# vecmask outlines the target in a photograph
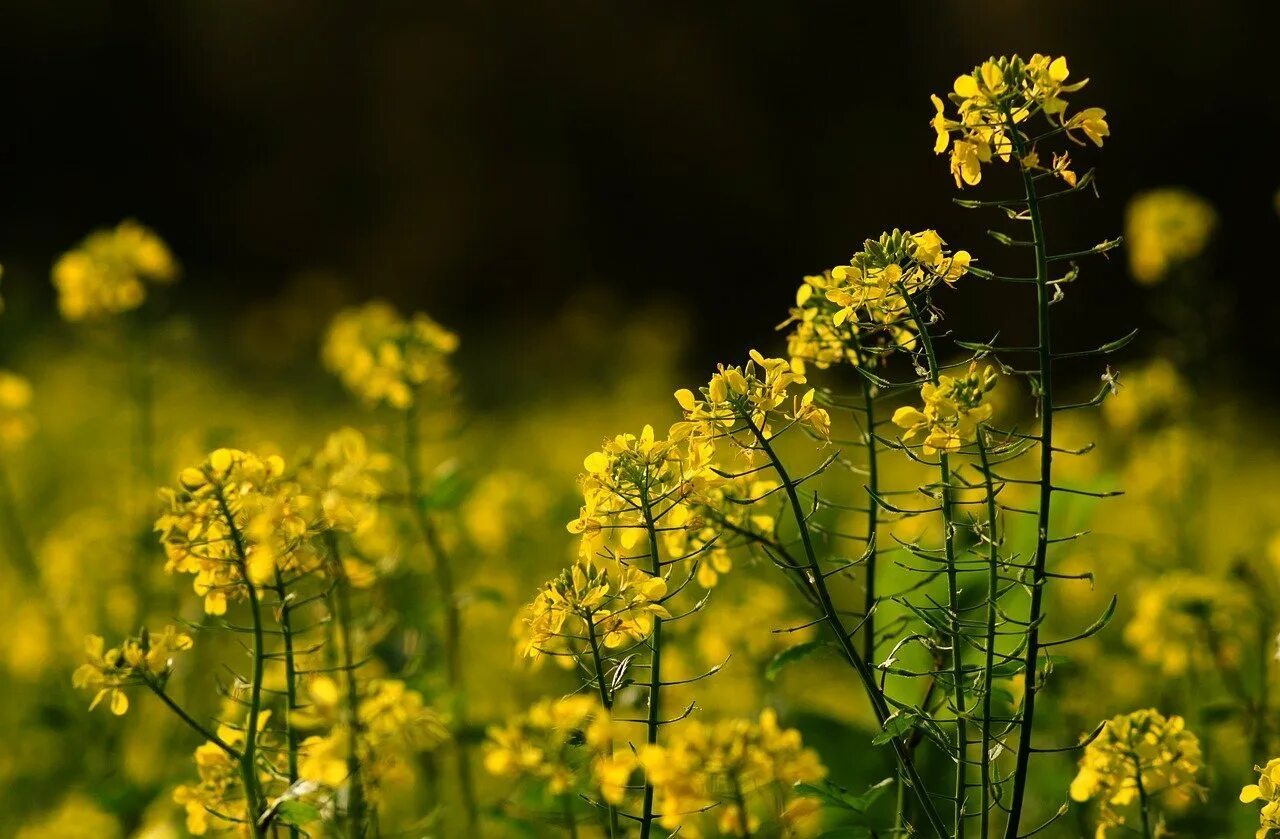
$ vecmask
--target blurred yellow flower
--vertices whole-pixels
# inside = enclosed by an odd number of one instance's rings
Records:
[[[458,337],[423,313],[416,313],[406,321],[390,304],[383,301],[373,301],[362,306],[343,310],[336,315],[327,332],[322,353],[325,365],[338,376],[347,388],[369,406],[384,404],[403,411],[415,403],[418,392],[424,385],[447,386],[453,378],[446,359],[458,348]]]
[[[74,249],[62,255],[53,266],[52,279],[58,293],[58,305],[63,317],[69,321],[92,320],[135,309],[146,300],[146,283],[169,284],[178,278],[178,266],[165,243],[151,230],[132,220],[125,220],[114,229],[94,231]]]
[[[1148,191],[1133,197],[1126,210],[1125,234],[1130,270],[1135,280],[1143,284],[1155,284],[1165,279],[1173,269],[1199,256],[1205,249],[1218,223],[1217,213],[1207,201],[1186,189],[1172,187]]]

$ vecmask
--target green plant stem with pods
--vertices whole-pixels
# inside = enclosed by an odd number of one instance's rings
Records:
[[[663,683],[661,674],[662,658],[662,618],[655,615],[648,643],[651,650],[645,726],[647,743],[652,746],[658,743],[660,729],[664,723],[661,717],[661,690]],[[640,495],[638,499],[649,549],[650,576],[662,579],[663,570],[658,533],[646,474],[645,479],[640,482]],[[644,788],[640,829],[641,839],[647,839],[651,834],[656,815],[654,807],[655,788],[647,777]]]
[[[795,484],[764,431],[753,420],[751,407],[743,402],[734,404],[737,421],[744,423],[754,439],[756,445],[768,460],[782,485],[800,535],[808,584],[816,596],[819,608],[844,658],[856,672],[866,691],[879,724],[883,726],[890,716],[890,710],[868,663],[855,648],[852,639],[853,631],[846,627],[826,585],[827,572],[822,569],[813,543],[809,521]],[[905,784],[915,792],[926,818],[939,835],[945,835],[945,827],[902,737],[896,736],[890,740]]]

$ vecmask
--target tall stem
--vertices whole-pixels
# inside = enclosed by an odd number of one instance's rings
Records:
[[[603,659],[594,623],[594,612],[588,610],[585,617],[594,673],[596,678],[599,697],[602,705],[607,712],[612,712],[613,700],[607,686]],[[613,839],[617,834],[619,827],[618,815],[616,806],[611,803],[607,805],[609,836]],[[612,741],[606,748],[606,755],[611,758],[613,753]]]
[[[335,579],[334,590],[335,615],[342,652],[342,669],[345,675],[348,724],[350,739],[347,759],[349,798],[347,817],[350,839],[361,839],[365,834],[365,816],[366,806],[361,766],[358,750],[359,740],[363,733],[359,713],[359,687],[356,676],[356,667],[352,642],[351,628],[350,583],[342,564],[336,535],[331,531],[326,531],[325,538]]]
[[[1043,595],[1048,547],[1052,493],[1053,415],[1053,379],[1050,304],[1053,295],[1049,283],[1048,256],[1040,205],[1032,172],[1023,167],[1022,178],[1032,231],[1036,266],[1037,312],[1040,434],[1039,493],[1035,555],[1033,561],[1024,674],[1025,690],[1011,798],[1005,839],[1017,839],[1027,784],[1038,686],[1037,681],[1040,648],[1039,631],[1043,608]],[[1020,160],[1025,154],[1024,140],[1008,116],[1008,133],[1012,141],[1015,158]]]
[[[286,736],[288,782],[291,788],[298,780],[298,733],[295,726],[294,715],[298,707],[297,694],[297,673],[289,596],[282,572],[277,564],[275,571],[275,592],[279,601],[279,619],[284,651],[286,708],[284,717]],[[290,836],[296,839],[300,834],[297,826],[291,825],[289,829]]]
[[[409,486],[409,503],[414,520],[430,556],[444,618],[442,643],[445,649],[447,678],[454,697],[454,710],[458,729],[465,729],[465,702],[460,700],[465,689],[461,644],[461,617],[450,559],[432,519],[424,507],[423,482],[421,473],[418,416],[415,402],[405,412],[405,457]],[[467,826],[474,832],[478,819],[478,812],[467,745],[457,739],[454,749],[459,790]]]
[[[842,652],[861,680],[879,724],[883,725],[890,713],[885,699],[877,686],[874,673],[854,646],[850,634],[837,611],[826,583],[826,577],[819,564],[813,544],[806,516],[794,483],[763,431],[754,423],[749,406],[738,406],[734,408],[739,419],[749,427],[760,448],[768,458],[784,489],[799,531],[807,565],[808,581],[818,598],[823,617]],[[894,737],[891,742],[900,769],[906,782],[914,791],[932,828],[938,837],[946,837],[947,831],[901,737]]]
[[[236,556],[237,565],[250,604],[253,644],[253,667],[250,686],[249,712],[241,761],[241,775],[245,790],[247,814],[253,838],[262,836],[259,818],[262,809],[261,792],[258,787],[256,763],[256,750],[265,660],[263,625],[260,602],[255,588],[249,577],[247,567],[248,561],[246,547],[241,533],[221,488],[217,488],[216,495],[220,509],[227,522]]]
[[[865,580],[863,643],[863,658],[870,663],[876,659],[875,611],[877,604],[878,503],[875,499],[879,497],[878,462],[875,433],[875,406],[873,385],[862,376],[868,460],[868,486],[870,490],[867,527],[867,550]]]
[[[954,828],[954,839],[963,839],[965,832],[965,804],[968,788],[968,733],[966,700],[964,692],[964,641],[960,616],[958,574],[955,552],[954,503],[949,455],[943,451],[939,456],[939,475],[942,492],[941,510],[944,534],[944,545],[948,591],[948,631],[951,643],[951,663],[956,719],[956,758]],[[931,336],[917,304],[906,287],[899,285],[899,292],[907,304],[926,358],[929,379],[934,385],[938,385],[940,369]]]
[[[650,677],[646,726],[646,739],[648,744],[653,745],[657,743],[660,724],[661,657],[662,649],[662,618],[654,616],[650,640],[652,651],[650,663]],[[662,568],[660,546],[647,488],[641,490],[641,504],[646,531],[650,547],[651,573],[654,578],[662,578]],[[651,834],[654,817],[654,788],[646,773],[641,824],[641,839],[647,839]]]
[[[1139,798],[1142,839],[1152,839],[1150,820],[1150,797],[1145,787],[1142,775],[1142,767],[1141,760],[1135,753],[1130,756],[1134,763],[1135,771],[1135,783]]]
[[[988,540],[988,576],[987,609],[985,632],[985,658],[983,672],[984,683],[981,728],[981,775],[982,791],[980,836],[984,839],[989,836],[990,815],[992,807],[991,748],[992,691],[998,610],[997,601],[999,594],[999,562],[996,503],[985,439],[985,429],[980,426],[977,431],[976,440],[982,470],[986,500]]]

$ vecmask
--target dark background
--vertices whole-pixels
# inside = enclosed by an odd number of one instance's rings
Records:
[[[27,312],[49,312],[48,264],[89,230],[133,215],[161,232],[185,264],[178,304],[216,320],[233,317],[240,305],[274,295],[300,272],[320,270],[348,278],[363,295],[387,295],[404,307],[422,307],[463,332],[470,345],[504,341],[511,347],[586,288],[605,288],[630,306],[665,299],[695,325],[694,364],[734,359],[768,339],[800,276],[843,261],[862,239],[888,227],[932,227],[980,256],[999,249],[981,233],[1001,219],[955,208],[945,158],[933,157],[929,96],[991,53],[1067,54],[1074,78],[1093,77],[1074,102],[1107,108],[1114,136],[1100,153],[1081,153],[1099,168],[1102,202],[1084,200],[1049,220],[1052,237],[1069,250],[1120,232],[1124,204],[1135,191],[1174,182],[1209,197],[1223,216],[1215,282],[1221,299],[1247,302],[1248,315],[1214,328],[1243,370],[1274,348],[1273,330],[1249,325],[1274,319],[1278,110],[1274,25],[1257,18],[1263,4],[1152,2],[739,3],[59,2],[8,0],[0,17],[0,260],[6,265],[5,292]],[[1091,270],[1088,287],[1064,304],[1085,340],[1111,337],[1144,308],[1119,259]],[[989,308],[1013,323],[1026,308],[981,294],[955,306]]]

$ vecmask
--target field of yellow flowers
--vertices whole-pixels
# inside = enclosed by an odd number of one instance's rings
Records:
[[[1211,361],[1196,334],[1218,220],[1213,206],[1179,187],[1133,196],[1123,232],[1096,244],[1058,241],[1054,218],[1094,207],[1112,125],[1066,57],[995,57],[957,76],[917,126],[902,126],[961,213],[983,214],[990,238],[953,243],[937,228],[870,230],[849,244],[850,259],[776,290],[777,332],[724,351],[725,364],[690,376],[669,313],[594,300],[570,306],[527,353],[558,360],[555,370],[507,402],[477,410],[467,402],[468,338],[433,319],[316,279],[209,332],[168,298],[184,273],[157,220],[120,222],[50,255],[62,329],[12,348],[0,362],[0,656],[0,834],[24,839],[240,837],[979,837],[1265,836],[1280,829],[1280,730],[1274,693],[1280,625],[1280,496],[1268,491],[1280,460],[1254,405],[1212,397]],[[1089,285],[1092,264],[1121,257],[1165,328],[1083,346],[1054,305],[1068,295],[1107,296]],[[946,315],[949,303],[981,286],[1005,296],[1024,328],[1016,335]]]

